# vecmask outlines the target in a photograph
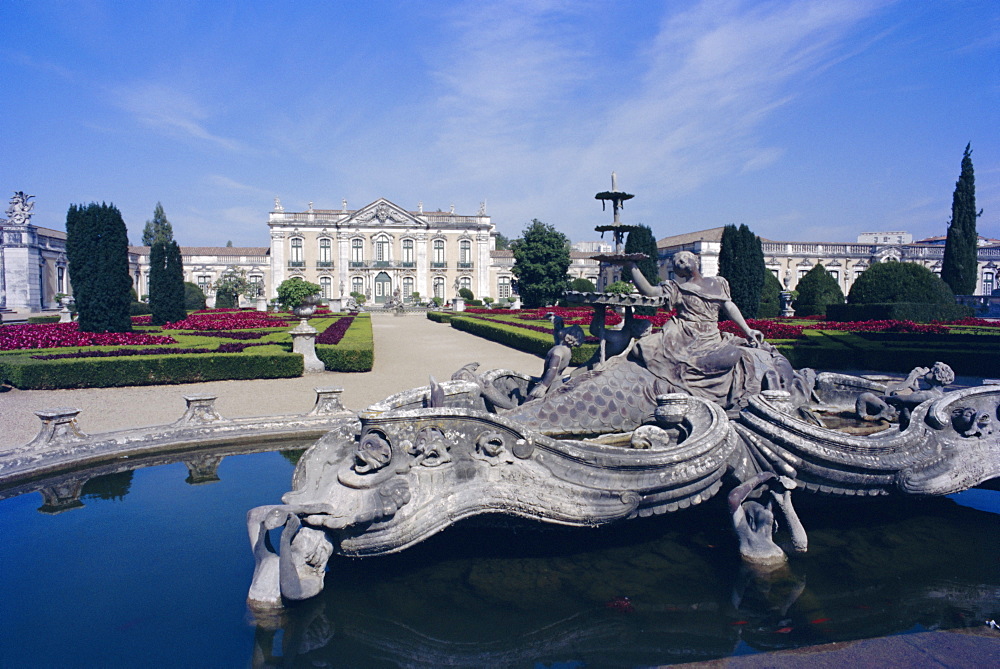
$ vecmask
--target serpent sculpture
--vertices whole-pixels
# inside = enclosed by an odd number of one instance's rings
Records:
[[[787,550],[805,552],[808,538],[792,504],[793,493],[840,496],[939,495],[954,493],[1000,476],[1000,434],[992,427],[1000,417],[1000,384],[945,391],[941,382],[955,379],[945,364],[914,370],[903,387],[891,387],[859,376],[793,370],[785,359],[746,327],[747,339],[715,337],[703,313],[687,323],[681,307],[673,330],[644,336],[623,352],[564,380],[539,397],[531,397],[538,378],[510,370],[479,371],[475,363],[462,368],[448,381],[405,391],[374,404],[320,439],[300,459],[282,503],[249,510],[248,531],[257,563],[247,602],[253,610],[268,611],[320,593],[331,555],[370,556],[402,551],[460,520],[481,514],[501,514],[561,525],[593,526],[682,510],[724,493],[743,560],[764,569],[783,563]],[[728,287],[717,281],[688,291],[667,285],[668,295],[648,297],[576,296],[578,300],[625,306],[642,300],[675,305],[684,300],[714,301],[726,310]],[[783,549],[775,537],[776,526],[789,532]],[[280,540],[272,543],[270,531],[280,529]],[[686,351],[683,345],[693,336],[698,341]]]

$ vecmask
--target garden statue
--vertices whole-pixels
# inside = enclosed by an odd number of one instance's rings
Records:
[[[675,512],[718,498],[729,503],[718,511],[732,525],[742,559],[755,570],[771,571],[786,562],[786,551],[805,553],[808,535],[793,506],[793,493],[848,497],[948,495],[1000,476],[1000,434],[992,429],[1000,414],[1000,384],[944,392],[955,377],[946,363],[916,369],[896,388],[859,376],[797,369],[744,320],[723,278],[702,276],[695,255],[682,252],[673,257],[676,277],[653,287],[626,253],[604,256],[601,261],[622,266],[640,294],[566,293],[569,301],[597,306],[592,333],[604,340],[606,356],[566,377],[568,355],[584,334],[579,326],[567,327],[553,317],[555,346],[549,351],[541,379],[511,370],[480,371],[476,362],[459,369],[449,381],[403,391],[374,404],[323,436],[300,459],[282,503],[251,509],[246,521],[257,564],[247,603],[256,611],[272,610],[319,593],[330,555],[369,556],[402,551],[462,519],[482,514],[504,514],[541,522],[586,527]],[[638,326],[627,309],[638,306],[667,307],[677,312],[657,333]],[[606,308],[626,309],[626,326],[612,335],[602,323]],[[720,314],[734,320],[743,338],[719,331]],[[613,188],[602,194],[618,208],[627,195]],[[282,537],[276,549],[267,534],[280,528]]]

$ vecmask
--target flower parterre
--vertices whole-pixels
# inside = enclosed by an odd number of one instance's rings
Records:
[[[0,328],[0,350],[42,349],[68,347],[132,345],[157,345],[178,343],[173,336],[165,335],[153,335],[139,332],[123,333],[98,333],[80,332],[77,323],[47,323],[40,324],[8,325]]]

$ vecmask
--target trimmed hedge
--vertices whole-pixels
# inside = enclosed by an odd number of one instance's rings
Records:
[[[365,313],[357,315],[339,343],[334,346],[317,344],[315,348],[317,356],[324,364],[327,370],[343,372],[360,372],[369,371],[373,368],[374,360],[374,347],[370,314]]]
[[[449,318],[450,323],[453,328],[473,334],[522,351],[544,357],[554,344],[553,334],[527,330],[513,325],[509,326],[473,318],[465,317],[455,314]],[[572,365],[580,365],[588,361],[598,348],[598,344],[584,344],[574,348],[570,363]]]
[[[891,303],[851,304],[828,305],[826,312],[826,319],[833,321],[906,320],[924,323],[935,321],[953,321],[973,315],[972,308],[952,303],[946,304],[897,302]]]
[[[27,322],[30,324],[34,324],[55,323],[59,322],[61,317],[58,315],[47,315],[43,316],[32,316],[28,317]]]
[[[796,368],[809,367],[828,370],[868,369],[890,372],[907,372],[918,366],[928,366],[937,361],[946,362],[957,374],[981,377],[1000,376],[1000,356],[995,337],[983,337],[981,343],[970,341],[964,337],[957,341],[945,341],[943,336],[885,333],[854,333],[806,330],[802,339],[776,346]]]
[[[453,313],[448,313],[436,311],[427,311],[427,318],[433,322],[442,323],[449,323],[452,317],[457,314]]]
[[[221,380],[297,377],[303,375],[303,361],[301,355],[284,352],[264,353],[259,349],[235,354],[200,354],[97,358],[74,358],[44,361],[33,359],[27,355],[0,356],[0,378],[18,389],[58,389],[173,384]]]

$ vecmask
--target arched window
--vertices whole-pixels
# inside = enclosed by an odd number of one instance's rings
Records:
[[[321,293],[324,298],[328,299],[332,297],[332,278],[328,276],[324,276],[319,278],[319,282],[321,289]]]
[[[319,252],[318,267],[332,267],[333,264],[332,259],[332,244],[330,238],[321,238],[319,241]]]
[[[511,297],[511,281],[510,277],[505,277],[501,276],[498,281],[498,298],[502,299]]]
[[[355,238],[351,240],[351,262],[352,266],[363,266],[364,260],[363,240],[359,238]]]
[[[412,299],[412,295],[414,291],[414,278],[408,276],[402,278],[402,296],[405,302],[410,302]]]
[[[445,285],[445,281],[444,277],[438,276],[433,278],[433,293],[434,297],[444,298]]]
[[[402,242],[402,261],[403,267],[412,267],[415,265],[414,250],[414,241],[411,239],[404,239]]]
[[[444,240],[437,239],[433,241],[433,256],[432,267],[446,267],[445,246]]]
[[[466,289],[471,291],[472,283],[471,277],[467,276],[462,276],[459,280],[459,289]]]
[[[299,267],[304,266],[303,253],[303,239],[299,237],[294,237],[290,239],[291,251],[289,265],[293,267]]]
[[[389,247],[390,249],[389,239],[383,235],[376,238],[374,252],[375,250],[375,255],[374,259],[376,263],[387,263],[390,259],[390,254]]]
[[[459,267],[472,267],[472,258],[471,241],[467,240],[462,240],[460,243],[460,248]]]
[[[248,279],[252,287],[252,294],[257,297],[263,296],[264,290],[263,275],[251,274]]]
[[[351,278],[351,292],[364,294],[364,285],[363,278],[359,276],[356,276]]]

